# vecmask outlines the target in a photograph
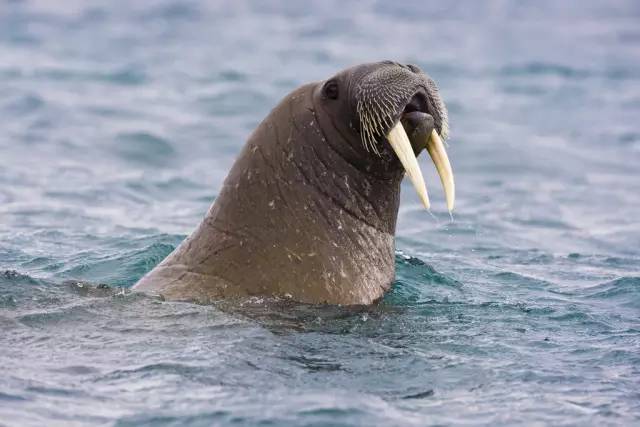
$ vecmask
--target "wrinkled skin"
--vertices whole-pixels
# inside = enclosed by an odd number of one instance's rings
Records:
[[[446,132],[446,112],[432,81],[416,67],[385,62],[357,66],[343,71],[326,81],[304,85],[285,97],[251,135],[228,175],[219,195],[198,227],[175,251],[136,284],[134,289],[163,295],[166,299],[205,302],[226,298],[253,296],[283,297],[306,303],[369,304],[381,298],[394,281],[394,238],[403,168],[383,137],[392,124],[388,123],[375,134],[376,154],[363,143],[363,128],[358,110],[358,100],[362,100],[363,82],[368,86],[369,103],[376,90],[376,73],[381,73],[380,90],[397,94],[395,104],[377,113],[390,115],[392,121],[402,120],[417,155],[424,147],[424,135],[429,135],[434,127],[440,132]],[[389,76],[396,77],[397,87],[389,82]]]

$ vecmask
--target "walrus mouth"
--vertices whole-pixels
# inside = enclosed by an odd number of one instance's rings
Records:
[[[389,143],[402,164],[424,206],[430,210],[430,203],[426,184],[407,133],[401,121],[403,117],[414,114],[423,109],[415,100],[419,99],[414,96],[404,109],[402,115],[391,128],[386,136]],[[425,141],[423,142],[436,168],[444,189],[447,207],[450,213],[454,209],[455,197],[455,185],[453,171],[441,137],[434,127],[430,134],[423,134]]]
[[[392,128],[387,135],[387,139],[401,162],[415,189],[426,209],[430,209],[430,203],[426,184],[417,160],[407,134],[402,124],[399,120]],[[427,150],[435,166],[441,180],[444,189],[447,206],[450,213],[453,210],[455,201],[455,185],[453,173],[443,142],[436,130],[433,129],[426,142]]]
[[[453,211],[455,200],[455,185],[452,169],[443,142],[448,137],[448,124],[446,107],[439,94],[435,82],[415,66],[405,66],[389,61],[383,61],[379,67],[365,76],[357,85],[356,97],[357,101],[356,108],[359,119],[361,139],[366,150],[370,150],[379,155],[378,144],[386,139],[399,159],[425,207],[431,209],[426,185],[411,143],[417,144],[420,148],[425,147],[434,163],[444,189],[448,211]],[[410,127],[411,140],[402,122]]]

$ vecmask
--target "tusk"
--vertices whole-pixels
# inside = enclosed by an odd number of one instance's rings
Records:
[[[434,163],[441,180],[444,190],[446,199],[447,207],[450,213],[453,210],[455,201],[455,188],[454,177],[447,153],[446,152],[443,142],[435,129],[431,132],[431,136],[427,142],[427,150]]]
[[[407,174],[411,180],[420,198],[427,209],[430,209],[430,203],[425,182],[411,144],[402,123],[398,122],[387,134],[387,138],[397,156],[404,167]],[[446,160],[446,152],[445,157]]]

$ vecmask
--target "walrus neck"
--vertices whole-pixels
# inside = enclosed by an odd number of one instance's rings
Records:
[[[228,175],[220,193],[199,227],[157,268],[137,285],[142,290],[160,277],[166,287],[154,289],[196,299],[238,295],[290,295],[297,301],[351,304],[369,304],[382,296],[394,279],[394,236],[399,200],[401,174],[394,179],[381,180],[362,171],[334,147],[341,137],[317,120],[311,99],[312,87],[308,85],[300,88],[285,98],[254,131]]]
[[[337,209],[381,232],[395,234],[396,221],[399,203],[399,193],[402,174],[381,178],[367,171],[367,169],[358,164],[340,133],[335,133],[330,137],[325,136],[324,127],[319,125],[318,116],[315,111],[312,112],[314,120],[308,123],[316,123],[312,127],[319,130],[321,138],[307,139],[302,144],[296,163],[299,170],[305,181],[316,190],[318,203],[324,212],[330,203]]]
[[[349,140],[350,130],[339,125],[346,120],[336,121],[318,105],[314,104],[312,91],[308,91],[306,100],[313,106],[304,110],[310,117],[292,117],[292,121],[297,124],[296,128],[301,132],[301,139],[295,142],[301,149],[296,157],[298,166],[308,183],[316,188],[320,197],[356,219],[382,232],[394,235],[399,202],[400,185],[403,175],[402,170],[383,170],[376,164],[380,159],[369,160],[373,154],[363,153],[360,144]],[[309,129],[313,134],[309,135]]]

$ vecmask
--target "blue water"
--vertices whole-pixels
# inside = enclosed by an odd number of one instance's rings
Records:
[[[636,1],[423,2],[263,1],[52,1],[0,1],[0,425],[315,425],[637,425],[640,421],[640,8]],[[364,310],[286,305],[252,299],[240,307],[172,303],[133,293],[128,288],[172,250],[201,220],[248,134],[283,95],[300,84],[326,77],[350,64],[383,59],[417,63],[437,81],[451,114],[450,152],[459,194],[454,222],[450,222],[434,169],[421,159],[432,194],[434,219],[423,210],[409,185],[404,187],[397,237],[397,284],[381,304]]]

